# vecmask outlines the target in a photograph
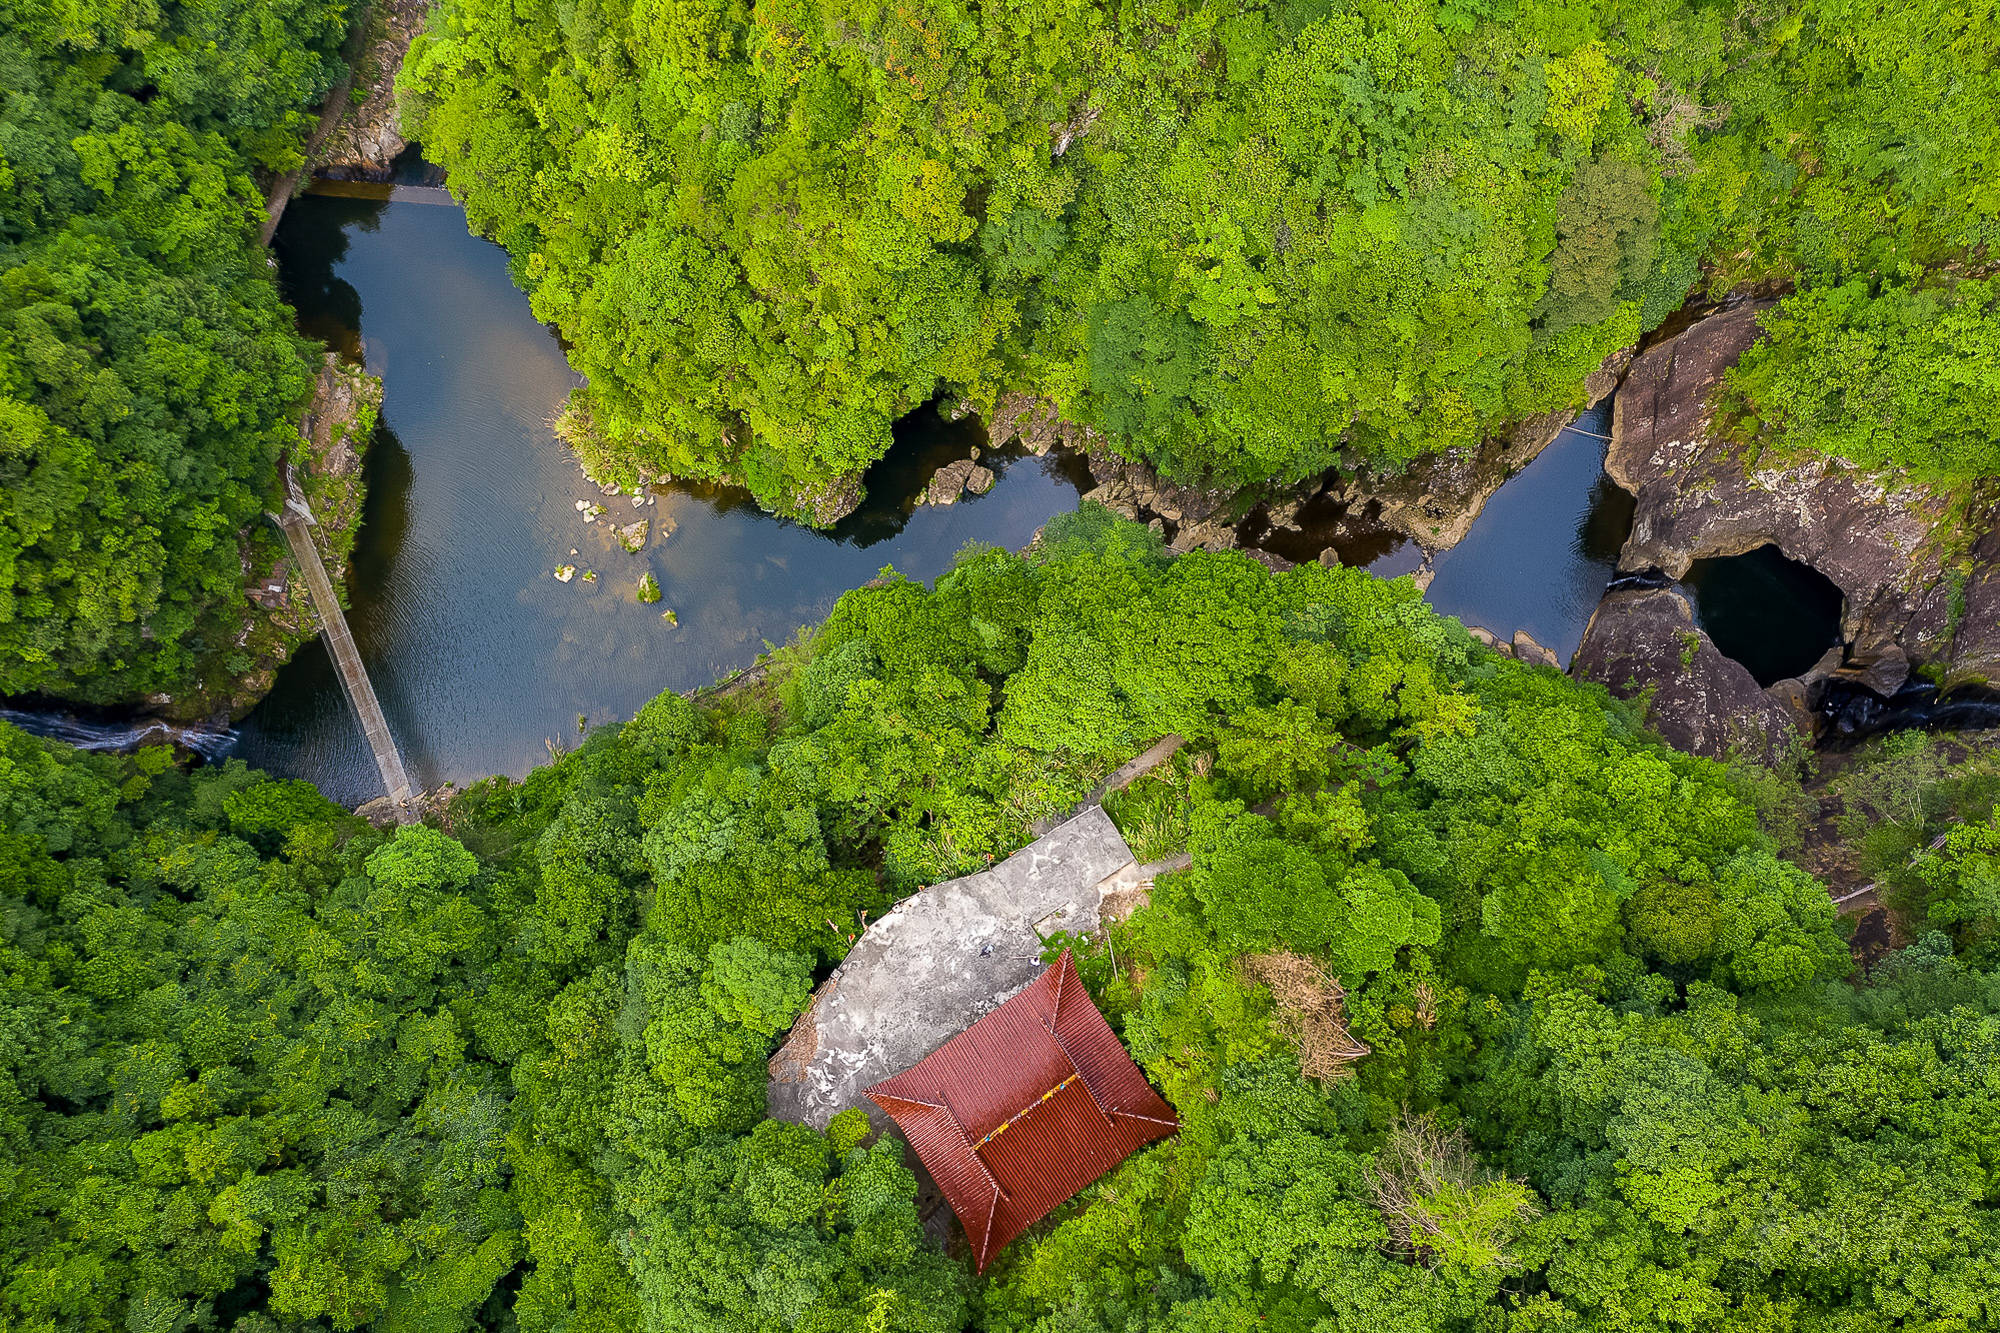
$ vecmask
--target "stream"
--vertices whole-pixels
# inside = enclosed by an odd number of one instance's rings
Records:
[[[308,195],[293,202],[274,241],[284,290],[305,332],[362,361],[386,385],[381,426],[366,459],[368,497],[350,576],[350,623],[413,778],[425,788],[500,773],[520,775],[588,724],[626,718],[659,692],[705,685],[825,617],[840,594],[892,565],[913,578],[935,578],[969,541],[1021,548],[1050,516],[1076,507],[1079,486],[1062,461],[1019,454],[988,461],[1001,477],[990,493],[941,508],[914,508],[920,486],[938,466],[984,442],[980,426],[921,412],[901,424],[895,449],[868,474],[869,501],[828,534],[763,514],[743,492],[700,486],[665,487],[649,507],[598,494],[548,428],[577,381],[553,332],[534,320],[498,246],[468,234],[462,211],[407,187],[394,199]],[[242,724],[237,756],[280,775],[309,777],[335,799],[353,803],[378,794],[379,778],[322,644],[313,642],[280,672],[275,688]],[[640,554],[619,548],[610,525],[649,518],[654,535]],[[651,571],[665,594],[656,606],[637,601],[637,581]],[[602,502],[605,516],[586,524],[576,501]],[[552,576],[566,562],[579,571],[567,585]]]
[[[425,788],[526,771],[590,725],[626,718],[659,692],[704,686],[824,618],[840,595],[891,566],[913,579],[937,577],[969,541],[1020,549],[1050,517],[1073,509],[1091,481],[1079,458],[989,451],[977,420],[949,422],[927,407],[898,424],[894,449],[869,472],[864,506],[826,533],[765,514],[740,490],[684,484],[657,487],[653,504],[599,495],[549,427],[577,380],[553,331],[535,320],[497,245],[468,234],[463,213],[441,188],[407,185],[319,189],[292,202],[273,243],[284,291],[303,329],[384,379],[383,416],[365,462],[368,496],[350,573],[350,623],[412,777]],[[1633,504],[1602,472],[1609,401],[1588,412],[1493,496],[1463,542],[1438,556],[1428,597],[1438,610],[1506,637],[1523,628],[1567,661],[1612,576]],[[278,775],[310,778],[334,799],[354,805],[379,794],[379,777],[322,642],[303,647],[238,731],[233,754]],[[1297,560],[1331,546],[1342,560],[1390,576],[1415,570],[1421,553],[1395,535],[1344,529],[1340,513],[1315,523],[1316,503],[1306,505],[1288,545],[1264,544]],[[1000,478],[989,493],[940,508],[915,504],[932,472],[977,447]],[[104,722],[22,711],[7,717],[28,729],[112,748],[117,728]],[[641,553],[624,552],[609,529],[640,516],[651,520],[652,536]],[[1711,571],[1707,599],[1729,604],[1734,572]],[[656,606],[638,602],[636,585],[650,571],[665,594]],[[603,517],[587,524],[577,502],[603,503]],[[212,760],[228,743],[221,732],[199,747]],[[561,564],[577,566],[571,583],[553,577]]]

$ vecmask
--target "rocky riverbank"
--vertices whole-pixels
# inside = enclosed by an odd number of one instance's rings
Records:
[[[315,174],[329,179],[379,181],[390,180],[393,164],[406,148],[394,83],[411,42],[424,27],[430,8],[428,0],[374,0],[364,20],[366,33],[354,62],[353,90],[346,107],[315,158]]]
[[[1038,455],[1058,449],[1073,450],[1086,458],[1095,487],[1083,498],[1163,530],[1175,550],[1246,548],[1269,563],[1290,564],[1290,560],[1256,549],[1256,531],[1270,530],[1299,535],[1302,509],[1334,510],[1348,531],[1377,533],[1413,541],[1426,559],[1461,542],[1498,488],[1538,457],[1579,414],[1615,390],[1634,353],[1629,347],[1613,355],[1586,379],[1580,406],[1536,414],[1487,439],[1480,447],[1426,457],[1397,475],[1324,475],[1293,486],[1236,487],[1178,483],[1162,477],[1148,465],[1116,454],[1099,431],[1064,420],[1050,401],[1021,391],[1000,397],[987,428],[995,447],[1017,443]],[[1329,562],[1335,558],[1331,544],[1319,556]]]
[[[1812,735],[1815,704],[1832,680],[1891,696],[1918,672],[1946,686],[1988,683],[2000,676],[2000,489],[1990,482],[1956,492],[1927,487],[1902,477],[1869,475],[1823,454],[1784,456],[1731,439],[1716,424],[1712,396],[1728,370],[1757,339],[1766,302],[1744,301],[1701,320],[1635,359],[1616,403],[1605,471],[1637,500],[1632,531],[1620,555],[1620,569],[1680,579],[1696,560],[1739,555],[1767,545],[1826,576],[1842,593],[1841,645],[1804,675],[1763,689],[1693,626],[1684,598],[1666,589],[1611,592],[1593,619],[1572,670],[1626,697],[1651,692],[1653,724],[1682,748],[1715,755],[1743,743],[1761,751],[1783,746],[1790,734]]]
[[[290,554],[272,526],[261,523],[239,535],[245,594],[241,625],[232,641],[207,654],[197,686],[176,694],[153,695],[144,701],[147,712],[179,722],[239,719],[272,687],[279,667],[320,632],[306,588],[295,580]],[[382,402],[382,382],[326,352],[311,398],[303,411],[299,439],[290,461],[290,475],[317,522],[314,530],[327,571],[342,590],[360,521],[364,495],[363,462]]]

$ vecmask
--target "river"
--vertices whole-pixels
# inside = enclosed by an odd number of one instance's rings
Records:
[[[1080,490],[1061,460],[1015,455],[993,463],[1001,477],[990,493],[941,508],[910,508],[921,478],[984,439],[976,422],[946,423],[926,411],[902,426],[896,450],[869,474],[869,502],[829,534],[765,515],[739,492],[678,486],[636,511],[627,497],[600,497],[548,428],[576,381],[554,334],[534,320],[498,246],[468,234],[462,212],[424,191],[400,191],[401,201],[308,195],[290,205],[275,241],[285,293],[299,311],[302,330],[354,355],[385,382],[382,425],[365,464],[369,494],[349,580],[352,628],[414,780],[427,787],[499,773],[520,774],[578,735],[578,722],[623,719],[660,691],[704,685],[825,616],[839,595],[891,565],[914,578],[936,577],[968,541],[1020,548],[1050,516],[1075,508]],[[242,725],[237,755],[272,772],[310,778],[336,799],[354,803],[380,793],[378,776],[322,646],[315,641],[280,672],[276,688]],[[639,516],[676,525],[672,536],[631,555],[617,547],[608,526]],[[664,590],[658,606],[638,602],[636,582],[650,570]],[[587,525],[574,506],[581,498],[606,504],[605,517]],[[579,571],[567,585],[552,575],[565,562]]]
[[[937,509],[913,503],[935,468],[985,443],[976,421],[945,422],[927,408],[899,425],[895,450],[869,473],[865,506],[827,534],[767,515],[736,490],[667,486],[644,508],[589,486],[548,425],[577,381],[553,332],[534,320],[498,246],[468,234],[463,214],[441,189],[398,187],[390,198],[311,194],[292,203],[274,242],[283,287],[304,331],[362,362],[385,382],[382,422],[365,464],[369,494],[349,580],[352,628],[414,780],[427,787],[525,771],[589,725],[628,717],[656,693],[705,685],[824,617],[840,594],[891,566],[914,579],[936,577],[968,541],[1019,549],[1049,517],[1073,509],[1090,480],[1077,459],[986,454],[1001,478],[989,494]],[[1523,628],[1565,660],[1576,649],[1630,525],[1631,501],[1602,474],[1609,403],[1585,414],[1493,497],[1463,543],[1437,557],[1428,597],[1439,610],[1507,636]],[[308,778],[348,804],[379,795],[379,777],[321,643],[312,643],[281,671],[275,688],[242,725],[234,754],[274,773]],[[1386,576],[1414,571],[1421,553],[1384,533],[1346,532],[1324,544]],[[608,529],[644,515],[655,531],[642,553],[623,552]],[[647,571],[662,585],[662,602],[645,606],[634,592]],[[586,524],[577,501],[604,503],[604,517]],[[565,563],[579,571],[568,584],[552,576]],[[1311,526],[1293,540],[1320,549]]]

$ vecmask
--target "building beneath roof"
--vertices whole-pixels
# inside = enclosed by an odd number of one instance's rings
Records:
[[[1042,940],[1058,932],[1084,933],[1099,929],[1102,909],[1143,881],[1144,873],[1109,817],[1093,804],[1007,859],[975,874],[921,889],[874,922],[822,987],[771,1064],[767,1106],[772,1117],[823,1129],[835,1114],[858,1105],[881,1130],[888,1124],[880,1108],[865,1097],[866,1089],[910,1067],[1027,986],[1042,972]]]
[[[913,1066],[867,1090],[869,1098],[894,1120],[964,1226],[976,1265],[981,1271],[1006,1244],[1139,1148],[1177,1132],[1175,1113],[1147,1082],[1084,990],[1068,950],[1035,981]]]

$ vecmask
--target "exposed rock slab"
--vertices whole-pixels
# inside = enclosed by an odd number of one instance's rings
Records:
[[[1555,652],[1543,645],[1524,629],[1517,629],[1513,635],[1509,645],[1515,658],[1531,664],[1548,666],[1560,669],[1561,664]]]
[[[1628,570],[1654,568],[1679,579],[1696,559],[1741,554],[1767,544],[1826,575],[1843,592],[1843,636],[1850,644],[1849,663],[1864,670],[1886,655],[1920,661],[1940,658],[1949,651],[1950,591],[1945,567],[1953,496],[1908,482],[1869,476],[1824,455],[1746,460],[1743,447],[1719,436],[1713,427],[1712,391],[1759,335],[1758,319],[1770,304],[1751,301],[1702,320],[1638,357],[1616,402],[1607,470],[1615,482],[1638,498],[1633,528],[1619,563]]]
[[[841,1110],[860,1105],[880,1129],[888,1120],[862,1094],[866,1088],[916,1063],[948,1039],[1021,990],[1041,972],[1041,938],[1055,930],[1086,931],[1097,927],[1103,897],[1137,884],[1133,855],[1102,807],[1091,806],[1011,857],[980,873],[925,888],[872,924],[823,986],[770,1066],[769,1115],[821,1128]]]
[[[926,489],[923,503],[935,506],[949,506],[961,498],[978,465],[971,459],[958,459],[939,468],[933,475]]]
[[[406,147],[394,85],[411,41],[424,26],[429,10],[429,0],[374,0],[366,17],[367,33],[355,65],[355,87],[364,93],[340,119],[317,156],[318,173],[337,179],[388,180],[394,161]]]
[[[1087,453],[1102,448],[1103,439],[1099,431],[1064,420],[1051,400],[1023,392],[1010,392],[999,396],[988,424],[988,438],[993,447],[1000,448],[1017,441],[1031,453],[1041,457],[1059,446]]]
[[[830,476],[791,494],[787,511],[802,521],[816,528],[827,528],[859,507],[864,497],[861,472]]]
[[[2000,684],[2000,525],[1991,514],[1971,553],[1972,571],[1966,580],[1962,596],[1962,611],[1951,626],[1953,636],[1948,656],[1948,684]]]
[[[1617,697],[1629,699],[1652,692],[1646,723],[1671,745],[1687,752],[1721,759],[1734,750],[1769,758],[1784,750],[1800,732],[1794,706],[1803,707],[1803,693],[1796,682],[1781,682],[1770,691],[1762,690],[1745,667],[1720,652],[1706,634],[1695,627],[1687,599],[1669,588],[1611,591],[1593,614],[1571,669],[1575,677],[1602,683]]]

